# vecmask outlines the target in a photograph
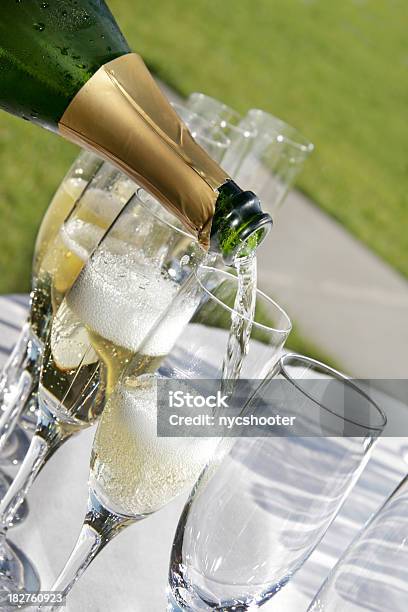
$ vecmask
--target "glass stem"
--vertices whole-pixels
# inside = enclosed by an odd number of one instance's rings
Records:
[[[51,415],[41,411],[36,431],[31,441],[30,446],[24,459],[14,479],[0,503],[0,534],[5,539],[8,528],[12,523],[16,513],[36,477],[52,455],[71,434],[71,433],[61,427],[57,420]]]
[[[51,590],[54,592],[59,592],[65,598],[82,575],[99,553],[121,530],[134,523],[138,519],[117,514],[109,510],[103,506],[91,489],[88,500],[88,507],[86,517],[76,544],[64,568],[55,582]],[[51,608],[51,612],[61,609],[57,606]]]
[[[31,331],[30,325],[26,322],[15,350],[20,353],[21,359],[15,358],[15,362],[18,363],[18,367],[15,371],[14,383],[9,389],[5,397],[3,397],[3,413],[0,419],[0,454],[4,451],[7,443],[22,415],[26,410],[37,404],[36,397],[36,390],[38,386],[40,370],[40,360],[42,352],[42,346],[38,339]]]
[[[23,371],[18,382],[17,386],[5,403],[5,407],[0,418],[0,455],[2,454],[8,441],[18,422],[20,416],[25,407],[33,387],[33,382],[31,374],[27,371]]]
[[[12,386],[18,378],[18,374],[22,367],[27,353],[27,349],[30,336],[30,327],[28,322],[26,322],[23,327],[16,343],[0,375],[0,403],[5,402],[5,395],[10,392]]]
[[[19,507],[24,500],[27,492],[42,466],[48,450],[48,446],[44,439],[37,435],[33,436],[29,449],[12,483],[0,503],[0,529],[4,538],[9,526],[12,522]]]

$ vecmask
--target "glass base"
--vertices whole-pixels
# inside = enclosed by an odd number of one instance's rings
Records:
[[[34,567],[25,554],[15,545],[7,541],[0,548],[0,608],[2,612],[15,612],[17,605],[9,606],[6,599],[7,595],[17,591],[38,592],[41,586],[39,577]]]

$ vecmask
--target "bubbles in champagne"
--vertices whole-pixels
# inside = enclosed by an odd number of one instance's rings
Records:
[[[103,230],[90,223],[85,222],[78,218],[69,221],[62,226],[60,232],[61,240],[66,250],[74,254],[85,263],[88,259],[91,251],[103,236]]]
[[[135,353],[147,333],[166,309],[177,291],[178,284],[164,276],[156,262],[144,257],[140,250],[132,251],[126,243],[122,243],[122,252],[120,246],[120,241],[107,242],[98,250],[83,271],[67,297],[67,303],[81,321],[100,336]],[[149,355],[165,354],[174,334],[170,325],[163,329],[163,334],[156,334],[149,347]],[[180,313],[175,313],[174,322],[178,333],[180,324]],[[116,251],[108,250],[107,246],[114,246]]]
[[[89,336],[86,329],[64,301],[58,310],[53,322],[51,330],[51,346],[52,356],[58,368],[62,370],[71,370],[77,368],[81,365],[88,365],[98,361],[98,357],[90,344]]]
[[[191,484],[196,480],[218,443],[217,438],[157,438],[156,428],[157,416],[157,379],[150,374],[138,378],[135,386],[120,385],[110,399],[103,413],[94,442],[92,465],[92,478],[106,499],[115,507],[128,514],[135,515],[149,513],[157,510],[176,496],[186,484]]]
[[[112,221],[121,211],[127,199],[128,195],[125,189],[123,195],[120,190],[116,193],[95,187],[91,187],[84,192],[79,205],[78,215],[82,220],[100,227],[107,229]]]
[[[65,220],[73,208],[77,199],[84,190],[86,186],[86,182],[82,178],[72,177],[62,183],[55,194],[46,212],[41,224],[36,240],[34,256],[34,263],[33,274],[35,278],[38,275],[43,259]]]
[[[103,230],[90,223],[87,223],[80,219],[76,218],[65,223],[51,246],[47,251],[43,260],[40,274],[43,278],[47,277],[51,280],[54,291],[63,296],[73,284],[84,264],[89,257],[90,253],[99,241],[103,234]]]

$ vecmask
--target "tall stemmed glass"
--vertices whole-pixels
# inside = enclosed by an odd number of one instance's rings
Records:
[[[354,540],[337,563],[319,590],[307,612],[362,612],[367,610],[375,612],[406,612],[408,599],[408,585],[407,578],[408,556],[407,544],[408,530],[408,476],[400,484]]]
[[[117,215],[135,189],[132,183],[123,179],[121,174],[108,163],[101,164],[94,155],[89,162],[93,169],[98,168],[90,180],[71,176],[63,182],[54,199],[54,203],[48,213],[44,229],[40,230],[37,247],[35,252],[29,321],[30,339],[30,353],[24,369],[20,376],[19,386],[24,393],[16,394],[14,403],[10,401],[0,420],[0,453],[8,447],[8,442],[21,414],[25,412],[25,423],[32,421],[37,407],[37,392],[41,360],[50,320],[65,292],[69,289],[92,250],[97,244],[103,233]],[[83,169],[80,157],[75,167]],[[61,208],[54,210],[59,202]]]
[[[247,189],[252,189],[256,186],[257,190],[268,212],[274,215],[282,204],[302,167],[304,163],[314,148],[313,144],[301,135],[295,128],[270,114],[258,109],[251,109],[240,122],[238,127],[242,130],[256,130],[256,138],[246,139],[246,147],[242,149],[242,142],[232,143],[223,161],[224,167],[235,179]]]
[[[44,348],[38,395],[39,411],[37,427],[26,456],[14,480],[0,504],[0,525],[2,536],[2,554],[9,561],[2,564],[3,573],[7,570],[19,585],[24,578],[15,569],[14,556],[8,549],[5,537],[16,511],[38,473],[53,454],[67,439],[93,424],[100,414],[105,402],[105,385],[110,385],[114,374],[113,368],[106,379],[101,371],[99,357],[91,347],[87,319],[92,316],[98,325],[105,326],[121,327],[126,320],[131,326],[132,338],[123,341],[120,354],[112,347],[117,363],[126,362],[129,354],[126,342],[131,340],[135,346],[141,341],[184,281],[184,265],[204,256],[204,252],[190,236],[152,212],[139,197],[134,196],[105,234],[102,228],[73,215],[62,227],[62,234],[70,246],[69,269],[58,267],[54,277],[63,283],[53,282],[57,290],[53,295],[56,311]],[[90,234],[92,247],[96,236],[100,243],[75,282],[73,277],[80,272],[74,265],[82,266],[83,260],[89,257],[86,239]],[[111,347],[107,341],[99,350],[108,357]],[[67,298],[63,298],[69,285],[73,285]],[[173,275],[167,282],[170,262]]]
[[[19,429],[16,434],[11,441],[10,436],[14,428],[13,414],[25,405],[32,389],[36,387],[38,379],[39,360],[44,339],[39,337],[37,327],[30,313],[13,350],[0,375],[0,404],[3,411],[0,418],[0,454],[3,462],[9,458],[15,462],[27,449],[28,441],[25,435]],[[62,223],[89,182],[103,162],[93,154],[83,152],[74,162],[54,196],[42,221],[37,237],[34,252],[32,271],[32,286],[34,292],[41,267],[41,263],[50,243],[52,242]]]
[[[99,332],[91,332],[91,340],[118,382],[100,419],[92,450],[89,500],[85,522],[72,555],[53,587],[53,591],[59,591],[66,595],[101,549],[122,529],[160,509],[182,491],[185,486],[192,484],[217,448],[218,440],[214,438],[181,438],[158,437],[156,429],[158,410],[158,385],[165,380],[188,389],[194,387],[198,379],[212,379],[215,385],[221,385],[223,359],[227,348],[231,316],[241,316],[230,308],[229,303],[234,302],[238,282],[236,277],[223,270],[201,266],[187,281],[141,346],[134,350],[127,364],[117,359],[117,351],[106,352],[104,346],[120,345],[120,333],[130,338],[134,335],[133,322],[128,318],[113,319],[118,328],[111,327],[109,339]],[[267,366],[275,362],[291,329],[290,321],[282,309],[263,293],[258,292],[259,308],[262,314],[260,323],[257,314],[252,325],[245,373],[247,377],[258,378]]]
[[[276,594],[302,565],[321,539],[335,517],[368,460],[373,444],[387,422],[381,410],[366,394],[343,375],[310,358],[289,354],[283,356],[271,374],[272,378],[264,382],[244,409],[243,415],[260,415],[266,418],[295,417],[288,425],[281,424],[269,438],[259,425],[250,430],[249,437],[240,437],[217,469],[208,469],[203,472],[182,513],[173,544],[169,574],[170,609],[175,611],[212,610],[255,610]]]

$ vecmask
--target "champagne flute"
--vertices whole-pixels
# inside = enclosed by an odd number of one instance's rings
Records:
[[[238,183],[243,184],[246,189],[251,189],[256,185],[261,198],[270,213],[274,215],[283,203],[289,190],[302,168],[304,163],[315,147],[293,127],[271,114],[259,109],[252,109],[243,117],[235,110],[218,100],[199,92],[194,92],[187,98],[186,107],[200,116],[218,125],[231,142],[222,160],[222,165]]]
[[[216,387],[222,384],[223,363],[228,344],[231,319],[243,316],[232,309],[238,285],[237,277],[224,270],[201,266],[193,272],[142,344],[134,348],[126,363],[120,356],[122,352],[120,335],[134,336],[130,317],[113,317],[114,324],[105,336],[87,325],[94,348],[101,356],[108,370],[114,373],[116,384],[99,421],[92,450],[89,500],[85,521],[73,553],[53,587],[65,597],[94,558],[114,536],[126,527],[152,514],[169,502],[187,486],[192,484],[218,447],[218,438],[178,438],[158,437],[156,431],[159,383],[166,379],[178,388],[192,389],[199,379],[211,379]],[[285,312],[269,297],[258,290],[257,295],[259,308],[251,325],[248,356],[243,371],[246,376],[256,379],[278,359],[291,327],[290,321]],[[70,300],[76,301],[75,291]]]
[[[230,141],[231,144],[222,161],[223,166],[230,174],[235,179],[234,173],[242,160],[258,136],[258,131],[255,125],[251,125],[251,121],[246,121],[244,126],[242,115],[234,109],[217,99],[200,92],[194,92],[187,97],[186,104],[187,108],[216,126],[221,130]]]
[[[42,348],[43,338],[39,337],[38,322],[30,313],[27,321],[23,327],[13,350],[0,375],[0,402],[3,412],[0,418],[0,452],[3,461],[24,453],[28,446],[28,440],[22,431],[16,430],[16,435],[11,441],[10,437],[17,419],[13,420],[13,415],[18,416],[19,411],[26,403],[32,389],[38,382],[38,364]],[[83,152],[77,158],[66,175],[54,196],[43,218],[37,237],[34,252],[32,271],[32,286],[34,291],[40,271],[42,259],[64,220],[87,185],[102,163],[93,153]],[[28,414],[32,422],[33,416],[29,410]],[[26,422],[31,423],[29,417]],[[23,452],[18,452],[21,447]]]
[[[231,144],[231,140],[227,137],[222,129],[217,125],[216,116],[207,119],[194,112],[185,105],[177,103],[172,103],[173,108],[188,127],[193,137],[211,156],[216,162],[221,162],[228,148]]]
[[[242,413],[247,415],[260,414],[264,417],[291,416],[292,427],[280,426],[271,436],[255,427],[237,441],[218,468],[204,470],[181,515],[174,540],[169,571],[169,609],[175,612],[199,610],[256,610],[283,588],[316,547],[336,515],[367,462],[374,443],[387,422],[384,413],[364,392],[342,374],[312,359],[289,353],[280,359],[268,378],[257,390]]]
[[[6,365],[2,372],[0,384],[0,396],[3,412],[0,418],[0,451],[2,462],[11,462],[14,466],[22,461],[29,447],[29,439],[22,427],[16,427],[20,415],[25,408],[24,429],[31,427],[36,411],[36,393],[44,335],[40,333],[41,317],[34,307],[32,298],[30,314]],[[83,152],[75,161],[54,196],[42,222],[36,241],[32,271],[33,297],[42,269],[42,261],[50,245],[53,241],[64,218],[71,211],[102,163],[94,154]],[[22,584],[21,577],[33,588],[38,581],[35,569],[21,550],[6,544],[1,550],[0,573],[5,577],[3,585],[6,589],[8,579],[12,589],[18,584]],[[26,502],[18,507],[10,520],[10,527],[24,519],[28,511]],[[4,497],[13,480],[1,473],[0,498]]]
[[[256,186],[265,205],[270,213],[274,215],[281,206],[308,156],[312,153],[314,146],[301,134],[295,128],[267,112],[257,109],[251,109],[239,124],[241,130],[256,129],[256,137],[246,140],[245,147],[239,142],[232,144],[223,160],[224,167],[235,179],[249,189]]]
[[[38,385],[39,363],[42,347],[42,340],[39,336],[33,316],[29,316],[21,331],[18,339],[0,376],[0,401],[2,405],[2,412],[0,418],[0,454],[2,463],[15,465],[20,464],[29,447],[29,439],[21,427],[16,427],[20,415],[25,409],[24,429],[32,428],[35,417],[35,393]],[[41,261],[50,243],[55,236],[62,222],[102,163],[94,154],[83,152],[74,162],[53,198],[43,219],[36,240],[32,270],[32,286],[35,287],[41,266]],[[4,496],[12,480],[0,471],[0,499]],[[20,507],[13,520],[13,525],[22,521],[28,513],[26,503]]]
[[[106,380],[100,370],[99,357],[91,347],[89,333],[79,316],[94,316],[98,324],[110,326],[114,312],[118,321],[129,314],[134,325],[134,337],[141,341],[183,281],[185,272],[182,264],[192,260],[195,250],[197,259],[205,253],[190,236],[154,213],[139,197],[134,196],[122,211],[119,203],[119,215],[108,231],[90,222],[90,207],[87,201],[87,222],[83,218],[81,207],[77,207],[64,224],[54,244],[56,253],[61,247],[65,254],[68,243],[70,255],[67,260],[54,256],[50,259],[58,264],[53,270],[53,300],[56,311],[45,343],[38,395],[39,410],[37,426],[27,454],[13,482],[0,503],[0,526],[2,537],[2,554],[10,558],[10,563],[2,563],[2,570],[13,577],[16,585],[24,585],[24,578],[19,572],[5,538],[16,511],[39,472],[56,450],[68,439],[93,424],[99,416],[105,401],[105,382],[109,386],[114,372]],[[101,242],[79,276],[84,260],[89,258],[88,246],[92,248],[96,240]],[[169,283],[165,282],[169,260],[174,275]],[[128,352],[125,345],[118,358],[126,362]],[[62,299],[71,284],[72,288],[67,298]],[[73,305],[71,296],[78,296]],[[109,345],[103,347],[109,354]],[[101,204],[98,198],[94,204]],[[46,274],[44,282],[50,278]]]
[[[381,612],[388,610],[395,612],[406,611],[408,598],[407,577],[407,563],[408,559],[407,542],[408,476],[403,480],[353,541],[332,570],[311,603],[308,612],[362,612],[366,610]]]
[[[236,138],[240,138],[243,134],[239,126],[243,116],[234,109],[217,99],[200,92],[193,92],[188,97],[186,101],[186,107],[203,118],[219,126],[223,130],[226,135],[231,137],[233,143]],[[256,137],[255,130],[249,130],[245,137]]]
[[[92,249],[96,245],[102,234],[123,206],[134,190],[132,183],[121,179],[121,174],[108,163],[101,164],[97,158],[87,154],[81,155],[74,166],[81,171],[80,178],[70,173],[68,179],[64,180],[54,199],[45,223],[45,228],[40,231],[35,251],[29,322],[30,336],[28,360],[20,377],[19,386],[21,392],[15,394],[14,401],[9,403],[0,420],[0,453],[4,450],[21,414],[25,411],[24,423],[33,422],[37,405],[36,397],[41,359],[50,320],[63,295],[72,284]],[[89,161],[89,168],[93,175],[86,183],[83,177],[84,158]]]

